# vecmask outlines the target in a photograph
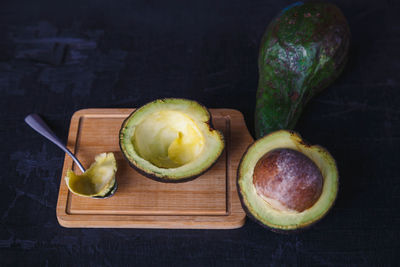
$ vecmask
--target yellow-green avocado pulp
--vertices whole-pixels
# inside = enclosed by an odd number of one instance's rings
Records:
[[[89,197],[96,197],[100,198],[109,195],[112,190],[115,189],[116,184],[115,175],[117,170],[117,166],[114,154],[110,152],[111,153],[101,153],[95,157],[95,161],[83,174],[79,175],[75,174],[72,170],[68,170],[65,179],[67,185],[70,191],[75,194],[80,196]]]
[[[247,214],[253,219],[262,225],[275,230],[294,230],[306,227],[316,222],[324,216],[333,205],[337,195],[338,187],[338,173],[335,161],[328,151],[317,145],[312,146],[305,144],[299,135],[293,132],[284,130],[280,130],[265,136],[252,144],[244,155],[239,166],[238,173],[238,189],[242,204]],[[299,151],[305,155],[314,162],[321,172],[324,181],[321,195],[315,204],[309,208],[301,212],[278,210],[274,208],[258,195],[253,183],[253,171],[259,159],[268,152],[278,148],[287,148]]]
[[[147,176],[160,181],[171,182],[178,182],[187,180],[198,176],[209,168],[218,158],[222,152],[224,145],[222,133],[210,127],[211,116],[205,107],[194,101],[183,99],[170,99],[156,100],[145,105],[135,111],[126,119],[122,125],[120,133],[120,145],[122,153],[132,166],[140,171]]]

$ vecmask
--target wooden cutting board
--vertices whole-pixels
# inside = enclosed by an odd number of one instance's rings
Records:
[[[217,163],[208,171],[198,178],[190,182],[174,184],[156,182],[141,175],[129,166],[119,149],[119,132],[122,121],[135,109],[84,109],[77,112],[72,116],[67,146],[81,161],[86,168],[94,161],[95,155],[104,152],[114,152],[117,161],[118,169],[116,176],[119,188],[113,197],[106,199],[95,199],[80,197],[69,192],[64,180],[67,169],[79,170],[70,157],[66,156],[64,161],[57,206],[57,217],[60,224],[65,227],[147,228],[179,228],[202,229],[228,229],[241,227],[245,221],[245,214],[241,206],[236,187],[236,172],[240,159],[248,146],[253,140],[247,129],[243,116],[239,111],[230,109],[211,109],[214,127],[222,131],[226,140],[226,148]]]

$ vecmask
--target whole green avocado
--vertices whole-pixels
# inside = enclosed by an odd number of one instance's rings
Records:
[[[350,31],[346,20],[340,9],[331,3],[323,2],[297,2],[283,10],[269,25],[262,39],[258,58],[259,76],[255,115],[255,132],[258,138],[278,129],[293,129],[307,102],[316,94],[332,83],[342,72],[348,57],[350,38]]]

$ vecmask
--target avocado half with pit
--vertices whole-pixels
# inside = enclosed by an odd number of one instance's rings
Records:
[[[328,212],[335,202],[338,190],[338,172],[335,161],[327,150],[317,145],[309,145],[303,141],[299,134],[291,131],[281,130],[267,135],[253,143],[243,156],[238,169],[238,177],[237,184],[242,205],[248,216],[263,226],[278,232],[288,232],[305,228],[317,222]]]
[[[208,170],[218,159],[224,148],[224,138],[220,131],[213,129],[211,122],[211,116],[207,108],[195,101],[184,99],[168,98],[151,102],[135,110],[122,124],[119,140],[121,151],[131,166],[147,177],[162,182],[183,182],[194,179]]]

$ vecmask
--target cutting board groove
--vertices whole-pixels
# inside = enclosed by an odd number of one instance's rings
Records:
[[[69,192],[64,180],[66,172],[69,168],[79,172],[72,160],[66,155],[64,162],[57,206],[57,217],[60,224],[65,227],[95,227],[154,228],[228,229],[241,227],[245,220],[245,215],[241,207],[236,188],[236,171],[241,157],[247,147],[253,140],[246,127],[242,114],[238,111],[230,109],[211,109],[214,127],[222,131],[226,141],[226,148],[217,163],[208,171],[197,179],[184,183],[173,184],[156,182],[141,175],[129,166],[119,149],[118,138],[119,129],[123,121],[134,109],[85,109],[76,112],[71,120],[67,146],[81,161],[84,166],[88,167],[96,155],[103,152],[114,152],[118,167],[117,175],[118,189],[113,197],[106,199],[94,199],[79,197]]]

